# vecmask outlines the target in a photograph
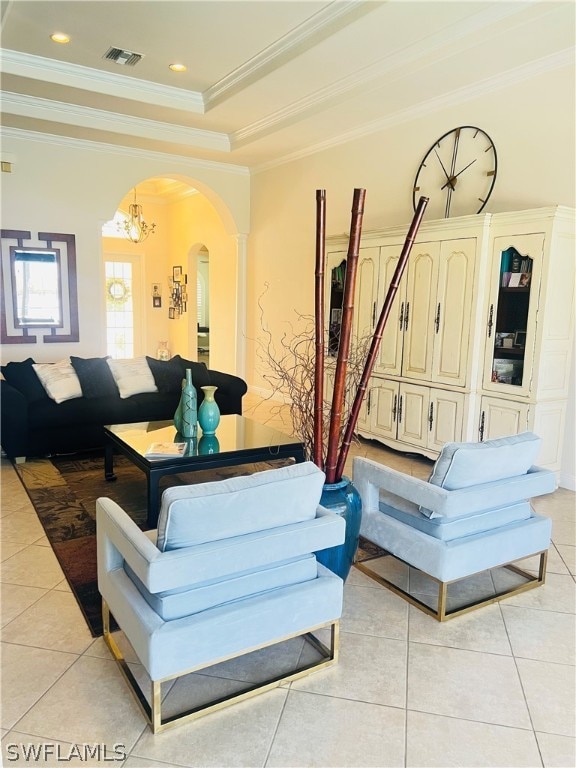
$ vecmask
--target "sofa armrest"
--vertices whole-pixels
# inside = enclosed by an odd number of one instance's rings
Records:
[[[28,433],[29,429],[28,402],[26,398],[19,390],[11,386],[6,380],[0,379],[0,439],[2,447],[6,454],[11,460],[21,456],[26,456],[28,449]]]
[[[242,399],[247,390],[247,385],[245,381],[235,375],[209,369],[210,384],[217,387],[215,398],[220,410],[223,415],[232,414],[242,415]]]
[[[422,513],[429,517],[455,517],[504,506],[552,492],[556,489],[556,478],[553,472],[533,466],[527,474],[450,491],[361,457],[355,457],[353,467],[353,480],[362,498],[363,514],[379,510],[380,489],[400,499],[407,500],[419,506]]]

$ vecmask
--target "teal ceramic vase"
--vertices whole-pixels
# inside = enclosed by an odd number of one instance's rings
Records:
[[[196,438],[197,433],[198,414],[197,409],[197,395],[196,390],[192,382],[192,373],[191,369],[186,369],[186,377],[183,382],[181,398],[174,416],[174,424],[178,432],[186,439]]]
[[[204,394],[204,398],[198,411],[198,420],[204,436],[214,435],[219,424],[220,420],[220,411],[215,399],[216,386],[201,386]]]
[[[345,541],[341,545],[316,552],[317,560],[344,580],[347,578],[355,556],[358,545],[362,511],[361,496],[353,484],[348,478],[344,477],[338,482],[324,485],[321,497],[320,504],[345,519],[346,524]]]
[[[198,445],[198,455],[207,455],[212,454],[219,453],[220,448],[219,441],[216,435],[203,434],[200,438]]]

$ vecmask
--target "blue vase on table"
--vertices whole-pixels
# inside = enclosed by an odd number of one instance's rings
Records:
[[[174,424],[178,432],[186,439],[196,438],[197,434],[198,413],[197,412],[197,393],[192,381],[192,373],[191,369],[186,369],[186,377],[183,381],[181,397],[176,411],[174,417]]]
[[[330,570],[338,575],[345,581],[352,566],[358,545],[362,512],[362,504],[359,492],[348,478],[344,477],[338,482],[324,484],[320,504],[345,519],[346,525],[345,541],[341,545],[316,552],[316,559]]]
[[[217,389],[217,386],[203,386],[201,388],[204,393],[204,398],[198,411],[198,422],[202,430],[203,434],[209,436],[214,435],[219,424],[220,420],[220,411],[215,399],[214,394]]]

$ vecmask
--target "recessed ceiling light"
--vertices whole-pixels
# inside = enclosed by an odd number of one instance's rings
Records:
[[[185,72],[188,68],[183,64],[178,63],[174,63],[169,65],[169,69],[175,72]]]
[[[70,43],[70,36],[63,32],[54,32],[54,34],[49,36],[53,43]]]
[[[50,37],[52,41],[57,43],[64,44],[65,44],[70,42],[70,38],[67,34],[57,32],[59,33],[53,33]]]

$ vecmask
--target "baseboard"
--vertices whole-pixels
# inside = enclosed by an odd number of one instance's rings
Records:
[[[564,472],[560,472],[559,481],[559,487],[572,491],[576,491],[576,474],[572,473]]]

